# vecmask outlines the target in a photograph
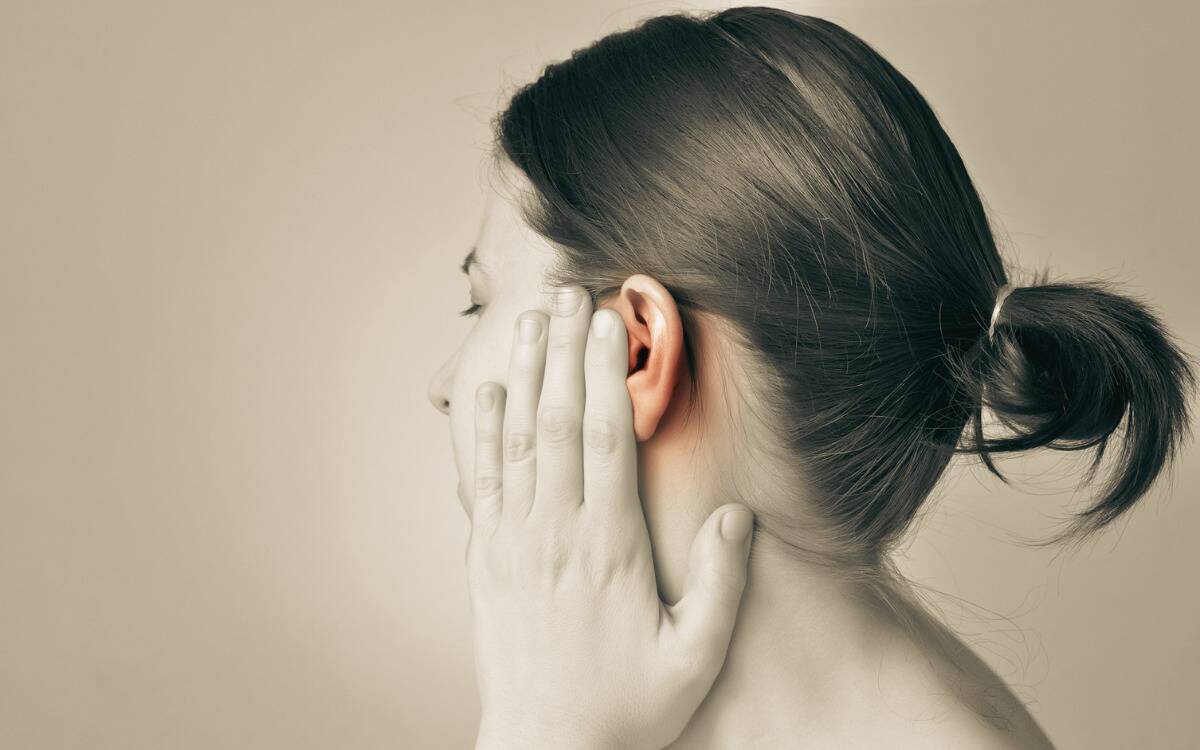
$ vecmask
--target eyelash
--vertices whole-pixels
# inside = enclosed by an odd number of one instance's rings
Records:
[[[482,305],[473,302],[469,307],[459,312],[459,315],[464,316],[475,316],[479,315],[482,308]]]

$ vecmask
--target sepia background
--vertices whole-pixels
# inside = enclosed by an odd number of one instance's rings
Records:
[[[651,14],[719,5],[643,2],[116,2],[6,2],[0,30],[0,737],[2,748],[470,748],[478,714],[462,557],[469,527],[457,501],[447,419],[427,402],[426,382],[466,330],[467,285],[457,269],[480,220],[489,119],[508,88],[534,77],[540,66]],[[1006,253],[1030,269],[1046,265],[1060,275],[1113,277],[1154,303],[1192,354],[1200,331],[1195,232],[1198,167],[1196,6],[1189,2],[907,2],[779,3],[838,22],[871,43],[919,86],[956,142],[994,218]],[[1077,553],[1022,548],[1018,536],[1038,538],[1087,493],[1073,494],[1074,462],[1050,452],[1005,462],[1012,488],[970,463],[954,468],[900,559],[953,626],[1010,682],[1061,749],[1200,748],[1200,594],[1196,583],[1200,466],[1190,445],[1173,476],[1117,527]]]

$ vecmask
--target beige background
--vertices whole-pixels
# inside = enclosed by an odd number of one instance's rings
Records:
[[[465,330],[466,285],[456,267],[474,234],[483,200],[479,164],[501,88],[530,78],[541,65],[632,21],[686,4],[542,2],[6,3],[0,30],[0,451],[0,746],[7,748],[469,748],[477,713],[462,555],[468,525],[457,503],[447,421],[427,403],[426,381]],[[1197,20],[1192,3],[1010,2],[897,2],[786,5],[835,20],[875,45],[923,90],[953,136],[1011,248],[1028,267],[1046,263],[1065,275],[1115,275],[1155,302],[1194,354],[1200,323],[1196,308]],[[954,472],[906,553],[904,569],[940,591],[945,614],[1020,691],[1060,748],[1199,748],[1200,599],[1195,581],[1200,467],[1189,449],[1173,478],[1113,532],[1074,556],[1020,548],[1009,533],[1040,535],[1071,500],[1069,466],[1056,454],[1007,463],[1019,485],[1011,490],[972,465]]]

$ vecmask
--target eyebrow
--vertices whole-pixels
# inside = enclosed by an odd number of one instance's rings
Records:
[[[473,246],[464,259],[460,269],[463,274],[469,275],[469,270],[471,265],[477,263],[476,256],[476,247]]]

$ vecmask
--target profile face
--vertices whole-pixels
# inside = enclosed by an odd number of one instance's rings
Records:
[[[512,347],[516,317],[525,310],[546,308],[542,298],[545,287],[544,276],[555,260],[555,251],[552,245],[531,230],[521,217],[512,186],[528,189],[529,182],[514,168],[505,166],[503,184],[489,188],[471,263],[468,267],[469,294],[463,294],[463,307],[479,305],[471,317],[470,329],[456,349],[434,374],[429,385],[429,397],[435,408],[449,415],[454,457],[459,476],[458,495],[465,512],[470,516],[474,499],[474,398],[477,387],[484,382],[495,382],[507,386],[508,361]]]

